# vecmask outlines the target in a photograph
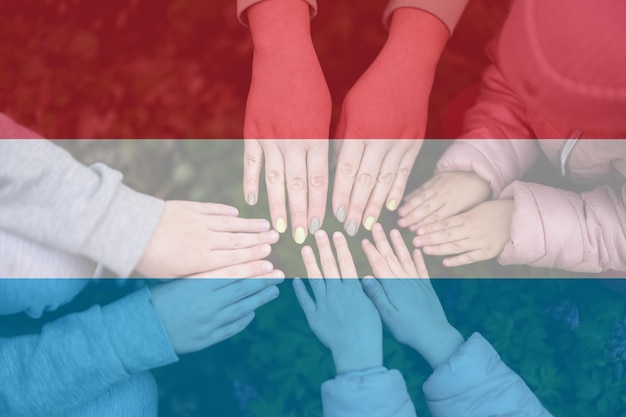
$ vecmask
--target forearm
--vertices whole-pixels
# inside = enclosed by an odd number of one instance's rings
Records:
[[[438,62],[448,40],[448,32],[446,26],[438,18],[423,10],[412,8],[399,8],[393,12],[389,34],[385,49],[402,56],[402,61],[422,70],[434,73]]]
[[[430,332],[429,345],[425,347],[423,341],[418,341],[408,344],[414,349],[421,354],[431,367],[432,369],[436,369],[447,361],[463,344],[465,340],[458,330],[450,325],[432,330],[434,331]]]
[[[166,334],[151,304],[148,290],[142,290],[104,308],[96,306],[84,312],[67,316],[44,326],[41,334],[24,336],[0,340],[0,415],[25,416],[30,417],[60,415],[98,396],[130,375],[175,362],[177,358],[170,345]]]
[[[128,275],[139,260],[157,225],[163,209],[163,201],[136,192],[122,184],[122,174],[102,164],[87,167],[77,161],[66,151],[46,140],[1,140],[0,153],[2,160],[0,167],[0,228],[51,247],[87,257],[97,262],[101,262],[119,275]]]
[[[291,53],[298,54],[299,49],[305,46],[312,46],[310,31],[310,17],[309,6],[304,0],[265,0],[250,7],[247,11],[255,54],[266,52],[270,53]]]

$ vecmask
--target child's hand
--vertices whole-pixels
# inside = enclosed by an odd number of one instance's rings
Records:
[[[411,170],[423,143],[421,139],[417,140],[389,139],[352,139],[338,142],[339,146],[337,168],[332,201],[334,211],[338,220],[344,223],[348,235],[353,236],[357,234],[361,222],[366,229],[370,230],[379,217],[382,207],[386,204],[388,209],[395,210],[404,193],[407,181]]]
[[[258,219],[245,219],[237,217],[238,212],[235,208],[219,204],[178,201],[168,201],[156,230],[136,269],[142,274],[151,278],[171,278],[191,275],[205,271],[209,271],[263,259],[271,253],[271,244],[278,242],[278,233],[270,230],[269,221]]]
[[[448,218],[476,206],[489,198],[491,191],[489,184],[473,172],[444,172],[436,175],[405,198],[405,203],[398,211],[400,218],[397,224],[401,227],[407,227],[412,231],[416,231],[419,226],[425,225]]]
[[[282,282],[285,278],[270,278],[282,274],[269,274],[263,279],[250,278],[222,279],[181,279],[151,288],[153,305],[163,324],[175,351],[179,354],[199,351],[220,342],[237,334],[247,327],[253,319],[255,310],[278,297],[279,291],[276,285]]]
[[[382,327],[379,316],[374,306],[364,293],[357,276],[357,272],[347,243],[343,235],[337,232],[333,235],[339,266],[335,260],[328,237],[324,231],[318,231],[315,236],[319,251],[323,274],[318,267],[314,252],[308,245],[302,249],[302,255],[315,299],[310,296],[302,280],[296,278],[293,283],[296,295],[312,330],[323,344],[331,350],[337,374],[382,366]]]
[[[497,257],[510,239],[510,233],[513,211],[513,200],[498,200],[485,202],[466,212],[442,221],[419,227],[417,231],[418,236],[414,238],[413,242],[416,247],[423,247],[423,252],[430,255],[444,256],[451,255],[459,255],[444,259],[443,264],[450,267],[469,264]]]
[[[413,259],[399,232],[395,229],[390,233],[395,253],[389,244],[381,227],[379,223],[373,227],[373,235],[376,247],[367,240],[363,242],[363,247],[374,274],[378,279],[367,277],[362,280],[363,289],[376,306],[384,322],[398,341],[415,349],[426,359],[433,369],[446,361],[463,342],[463,338],[457,330],[450,325],[439,300],[430,282],[423,258],[419,250],[414,250]]]

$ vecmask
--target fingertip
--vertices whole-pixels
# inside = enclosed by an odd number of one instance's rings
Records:
[[[308,246],[304,246],[301,250],[301,254],[304,256],[310,256],[313,252],[311,247],[307,245]]]
[[[391,199],[387,204],[387,208],[388,210],[393,212],[394,211],[397,209],[397,200],[395,199]]]
[[[379,223],[377,223],[373,225],[372,230],[373,231],[378,233],[383,232],[383,228],[381,224]]]

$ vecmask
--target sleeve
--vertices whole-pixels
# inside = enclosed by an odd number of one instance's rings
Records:
[[[459,171],[473,171],[490,184],[493,196],[498,196],[506,186],[524,176],[536,161],[539,155],[539,147],[532,131],[525,121],[527,110],[510,89],[497,67],[493,65],[484,72],[480,92],[475,105],[467,111],[464,119],[463,134],[447,150],[437,164],[436,172]]]
[[[246,27],[249,27],[247,17],[245,13],[247,9],[255,4],[265,0],[237,0],[237,16],[240,23]],[[311,14],[311,18],[314,18],[317,14],[318,7],[317,0],[292,0],[295,1],[305,1],[309,6]]]
[[[458,139],[447,149],[438,162],[436,168],[436,173],[455,171],[473,172],[490,184],[493,196],[498,196],[507,185],[520,178],[530,169],[538,157],[539,149],[535,140],[515,139]]]
[[[441,20],[447,27],[451,36],[466,7],[469,0],[390,0],[383,14],[383,23],[386,28],[390,28],[391,18],[394,11],[399,8],[416,8],[421,9],[430,13]]]
[[[406,384],[400,372],[396,370],[388,370],[382,367],[379,371],[362,374],[356,373],[338,377],[322,384],[322,401],[324,417],[416,417],[415,409],[407,390]]]
[[[164,201],[134,191],[122,183],[122,174],[102,164],[95,164],[88,168],[77,161],[66,151],[46,140],[0,139],[0,228],[48,246],[86,257],[101,263],[120,276],[128,276],[139,261],[159,222],[164,206]]]
[[[510,240],[497,260],[502,264],[525,264],[538,267],[554,268],[577,272],[594,273],[610,270],[626,271],[626,183],[619,190],[607,185],[580,194],[533,183],[515,182],[503,191],[501,198],[514,200],[514,206]]]
[[[103,308],[95,306],[85,312],[69,315],[44,326],[40,334],[0,339],[0,416],[30,417],[60,415],[101,395],[114,385],[125,380],[131,375],[178,361],[159,318],[151,303],[149,290],[145,288]]]
[[[530,389],[518,375],[503,363],[495,350],[480,334],[474,333],[445,364],[439,366],[425,383],[423,387],[427,403],[433,417],[451,417],[455,416],[476,417],[490,416],[495,417],[553,417],[544,408]]]

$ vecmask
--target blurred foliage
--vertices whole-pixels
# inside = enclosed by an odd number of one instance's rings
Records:
[[[555,279],[579,276],[559,271],[520,267],[503,267],[492,261],[450,270],[443,267],[439,258],[429,257],[427,261],[436,288],[451,322],[466,336],[478,331],[493,344],[507,365],[520,374],[544,404],[556,417],[587,416],[626,416],[626,388],[623,376],[623,353],[626,340],[621,322],[625,312],[624,295],[610,289],[597,279]],[[335,375],[330,354],[313,335],[295,298],[290,283],[285,282],[278,300],[260,309],[254,322],[246,332],[206,351],[182,357],[178,365],[156,370],[161,396],[160,415],[190,417],[211,415],[253,417],[321,416],[320,385]],[[237,140],[173,141],[99,141],[59,141],[86,163],[104,161],[126,173],[126,182],[139,190],[166,198],[188,198],[232,204],[239,208],[242,216],[268,218],[267,201],[263,197],[256,207],[244,205],[241,181],[243,145]],[[385,335],[385,366],[402,370],[420,417],[429,416],[420,387],[430,374],[427,364],[414,352]],[[290,276],[305,276],[298,247],[286,233],[275,247],[270,259]],[[448,141],[429,141],[425,145],[412,173],[409,191],[427,179]],[[368,235],[363,232],[350,241],[360,274],[369,273],[359,242]],[[341,230],[341,225],[328,216],[323,226],[328,231]],[[388,231],[395,222],[396,216],[386,212],[381,220]],[[101,286],[94,286],[93,291],[102,291]],[[543,172],[540,165],[533,173]]]
[[[251,75],[252,44],[248,30],[236,20],[236,0],[117,0],[99,1],[77,0],[0,0],[0,110],[47,138],[241,138],[245,106]],[[359,2],[357,7],[352,0],[320,1],[319,13],[312,23],[313,39],[333,97],[333,115],[336,122],[344,96],[374,58],[385,41],[386,33],[381,22],[385,1]],[[459,91],[477,82],[488,61],[483,51],[485,45],[501,26],[510,0],[473,0],[441,59],[431,101],[428,137],[442,137],[441,124],[448,103]]]

